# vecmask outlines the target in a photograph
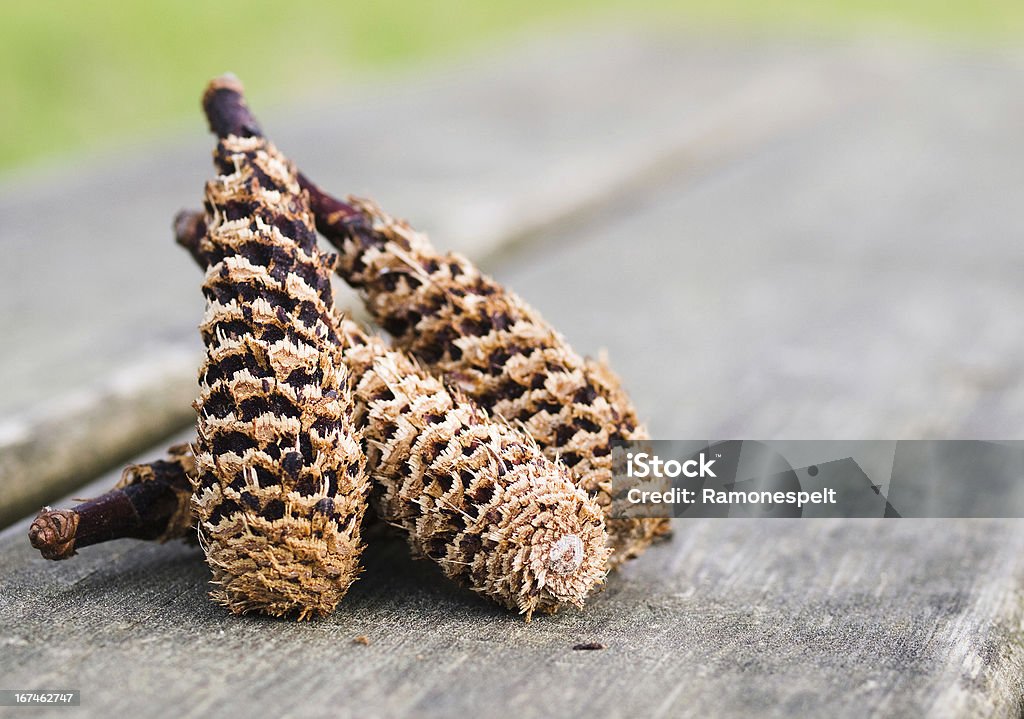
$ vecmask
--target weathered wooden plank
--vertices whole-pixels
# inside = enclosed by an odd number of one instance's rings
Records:
[[[639,211],[569,233],[539,263],[532,253],[498,267],[498,274],[537,304],[579,346],[595,352],[603,344],[649,414],[654,437],[721,438],[1006,438],[1024,434],[1024,396],[1020,387],[1024,290],[1015,277],[1024,239],[1016,211],[1024,186],[1019,100],[1001,89],[1024,80],[1024,65],[1017,59],[1004,62],[942,61],[907,73],[906,83],[861,111],[845,114],[700,178],[685,177],[643,198]],[[1021,564],[1017,554],[1024,528],[1021,523],[931,521],[744,524],[730,521],[703,532],[687,525],[674,542],[690,543],[670,563],[689,574],[695,594],[722,592],[699,605],[714,613],[735,591],[740,603],[780,633],[758,639],[761,652],[743,652],[751,636],[733,627],[705,639],[698,655],[715,668],[682,691],[676,705],[740,714],[764,704],[769,714],[1019,716],[1022,693]],[[745,658],[723,683],[711,657]]]
[[[811,131],[797,131],[739,161],[696,177],[685,176],[634,201],[631,214],[615,210],[546,246],[542,263],[530,252],[496,265],[497,274],[538,306],[579,347],[591,352],[608,346],[613,365],[628,378],[656,436],[801,438],[1014,438],[1024,434],[1024,388],[1018,380],[1024,369],[1024,288],[1017,277],[1024,254],[1024,228],[1017,217],[1024,192],[1024,144],[1020,135],[1021,98],[1007,89],[1024,80],[1024,59],[938,59],[907,70],[903,82],[867,105],[821,123]]]
[[[447,583],[429,563],[410,561],[401,542],[387,541],[370,547],[365,573],[335,616],[307,625],[228,616],[205,599],[206,572],[198,548],[123,542],[87,549],[68,563],[47,563],[33,555],[24,538],[24,521],[0,536],[6,571],[0,583],[0,629],[4,687],[79,688],[85,715],[136,714],[159,717],[196,717],[243,712],[266,716],[447,716],[485,713],[489,716],[784,716],[801,715],[1016,716],[1024,668],[1018,652],[1022,537],[1014,521],[679,520],[676,536],[613,577],[584,613],[569,612],[526,623]],[[581,642],[600,642],[604,651],[573,651]],[[360,634],[370,639],[369,647],[353,642]]]
[[[849,102],[851,85],[861,94],[875,65],[857,54],[800,52],[776,48],[737,52],[710,45],[625,32],[519,46],[507,55],[478,62],[475,67],[442,69],[384,88],[345,88],[308,105],[259,112],[278,143],[327,187],[369,194],[444,239],[445,245],[480,256],[501,243],[598,204],[616,192],[681,164],[711,163]],[[7,181],[0,195],[5,266],[18,270],[0,288],[0,332],[13,349],[0,359],[6,389],[0,401],[0,485],[6,490],[0,525],[61,494],[187,422],[195,383],[201,303],[194,268],[170,240],[169,220],[181,206],[196,206],[209,168],[209,144],[198,109],[190,129],[163,145],[125,147],[122,156]]]

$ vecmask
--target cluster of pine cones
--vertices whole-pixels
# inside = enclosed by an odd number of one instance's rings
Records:
[[[438,253],[425,237],[364,199],[336,199],[305,179],[264,135],[245,103],[241,84],[231,75],[210,82],[202,104],[218,143],[213,156],[217,175],[206,184],[203,212],[181,212],[174,223],[176,238],[205,273],[201,289],[207,306],[199,327],[206,351],[199,375],[196,442],[172,448],[164,460],[129,467],[114,490],[69,510],[44,509],[30,528],[31,543],[49,559],[69,558],[77,548],[120,537],[151,539],[198,538],[212,572],[212,598],[232,611],[306,618],[330,614],[358,575],[363,533],[368,522],[382,522],[405,534],[414,554],[435,562],[448,577],[526,616],[582,603],[610,570],[668,532],[666,519],[611,519],[611,442],[645,437],[634,409],[616,377],[601,363],[582,358],[530,307],[459,255]],[[333,271],[359,290],[373,319],[391,336],[388,343],[335,310],[331,284]],[[319,248],[317,231],[334,247],[335,255]]]

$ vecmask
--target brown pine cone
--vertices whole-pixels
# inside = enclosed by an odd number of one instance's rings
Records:
[[[245,132],[223,132],[213,158],[220,175],[206,185],[207,229],[201,249],[209,265],[203,287],[208,306],[200,328],[207,354],[200,372],[193,507],[197,516],[201,543],[213,572],[213,598],[237,613],[254,610],[276,616],[294,615],[301,619],[330,614],[359,573],[360,529],[369,486],[360,438],[354,424],[351,392],[334,329],[330,276],[334,258],[318,251],[308,206],[290,165],[265,138]],[[203,100],[207,107],[233,83],[230,78],[211,84]]]
[[[559,457],[573,472],[579,485],[596,498],[606,512],[611,507],[612,441],[648,438],[620,381],[605,364],[582,357],[532,308],[460,255],[438,253],[426,237],[391,217],[370,201],[351,198],[343,204],[300,176],[300,180],[309,192],[318,228],[340,253],[337,271],[349,284],[360,290],[373,317],[394,337],[397,347],[406,350],[485,409],[523,426],[551,458]],[[614,551],[613,565],[639,554],[657,537],[670,533],[667,519],[608,519],[607,524]]]

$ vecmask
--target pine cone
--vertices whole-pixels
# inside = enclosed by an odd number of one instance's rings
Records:
[[[421,371],[414,363],[363,333],[354,322],[334,318],[344,358],[358,380],[356,391],[372,474],[383,498],[378,504],[382,518],[408,529],[412,546],[441,564],[449,576],[464,579],[472,589],[529,614],[538,609],[552,611],[565,602],[580,604],[589,589],[602,580],[608,553],[601,513],[585,494],[575,490],[564,468],[546,460],[532,443],[512,428],[488,422],[484,413],[451,396],[440,381]],[[265,145],[258,125],[246,105],[237,79],[228,78],[212,83],[203,102],[212,129],[221,137],[239,143],[247,157]],[[256,162],[261,173],[255,186],[269,199],[271,186],[291,197],[290,174],[274,183],[275,172],[289,166],[274,150],[271,163]],[[254,214],[253,203],[218,204],[215,184],[207,207],[216,216],[237,212],[244,216]],[[282,224],[306,241],[306,215],[301,222],[272,223],[284,232]],[[246,165],[240,157],[217,159],[223,173]],[[317,289],[330,294],[329,282],[317,273]],[[220,258],[200,248],[198,254],[212,263]],[[446,442],[451,461],[442,456],[441,445]],[[441,557],[440,542],[452,543]],[[450,487],[438,496],[437,486]],[[217,237],[214,226],[206,236]],[[218,274],[213,266],[206,277]]]
[[[446,574],[482,594],[530,616],[534,611],[550,612],[567,603],[581,606],[588,592],[603,580],[609,551],[600,507],[575,485],[565,466],[547,458],[530,438],[502,422],[492,420],[474,404],[352,322],[330,313],[329,265],[316,252],[302,196],[296,199],[288,165],[265,140],[245,107],[235,80],[214,81],[204,102],[213,128],[224,138],[214,159],[225,176],[208,186],[209,232],[201,215],[182,213],[175,223],[178,240],[207,271],[208,312],[202,328],[209,355],[201,377],[199,461],[195,508],[201,521],[206,548],[224,589],[217,596],[235,610],[328,612],[308,590],[323,590],[301,560],[286,577],[275,562],[268,581],[253,583],[262,559],[295,547],[290,535],[282,548],[272,531],[302,535],[310,523],[309,510],[309,447],[324,439],[322,418],[309,427],[304,418],[325,407],[302,404],[312,396],[342,398],[343,385],[324,363],[310,365],[315,353],[300,350],[330,341],[335,367],[350,366],[355,379],[353,420],[365,436],[369,467],[376,484],[374,501],[383,519],[405,529],[415,552],[438,563]],[[282,445],[280,438],[298,430],[312,432],[308,438],[299,432],[294,449]],[[324,470],[321,452],[312,469]],[[260,537],[250,537],[254,523],[261,529]],[[289,359],[287,377],[278,370]],[[267,526],[267,511],[278,517]]]
[[[374,318],[395,338],[395,342],[488,411],[523,425],[550,458],[559,457],[572,471],[581,487],[594,496],[605,511],[611,507],[612,441],[648,438],[619,379],[602,363],[583,358],[533,309],[458,254],[438,254],[425,236],[389,216],[371,201],[352,198],[342,204],[299,176],[310,194],[319,229],[341,254],[337,272],[352,286],[360,289]],[[668,519],[611,519],[607,521],[615,565],[642,552],[654,539],[671,531]]]
[[[206,185],[208,227],[201,250],[209,265],[203,287],[208,306],[200,328],[207,352],[200,376],[193,508],[198,517],[200,538],[213,573],[213,598],[237,613],[255,610],[276,616],[293,615],[301,619],[330,614],[356,577],[361,546],[359,530],[368,491],[364,456],[352,416],[352,398],[335,331],[330,277],[334,259],[318,251],[305,196],[299,190],[293,169],[265,138],[230,134],[220,139],[214,159],[221,175]],[[208,102],[226,85],[214,82],[203,101]]]
[[[510,608],[532,615],[533,611],[554,612],[564,603],[580,606],[591,589],[603,581],[609,553],[601,508],[576,486],[565,466],[546,458],[533,441],[503,422],[493,421],[467,399],[449,391],[439,379],[423,371],[405,354],[387,349],[379,339],[366,337],[352,321],[344,320],[340,333],[346,340],[345,358],[359,378],[354,392],[367,443],[368,462],[375,485],[374,508],[382,519],[407,529],[413,551],[438,563],[448,576]]]

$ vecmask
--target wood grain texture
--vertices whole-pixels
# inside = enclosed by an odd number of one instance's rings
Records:
[[[862,716],[1015,716],[1024,668],[1019,652],[1023,535],[1015,521],[955,521],[706,520],[677,522],[676,536],[614,576],[584,611],[537,618],[529,624],[444,580],[430,563],[411,561],[401,541],[371,542],[364,556],[366,572],[331,619],[301,626],[271,620],[230,617],[206,599],[207,572],[198,549],[181,544],[155,545],[128,541],[84,549],[72,562],[45,563],[26,546],[23,522],[0,535],[0,550],[7,568],[0,584],[4,686],[79,687],[86,717],[123,713],[162,717],[198,717],[246,711],[258,716],[445,717],[462,714],[497,716]],[[581,653],[573,645],[599,641],[606,649]]]

